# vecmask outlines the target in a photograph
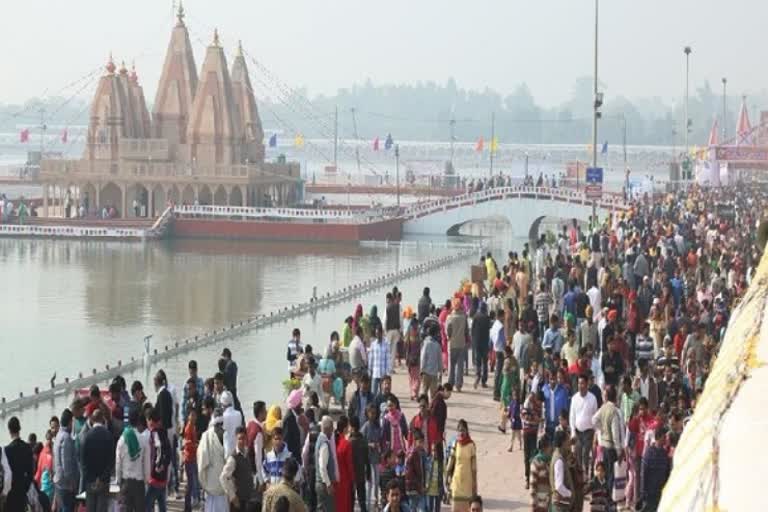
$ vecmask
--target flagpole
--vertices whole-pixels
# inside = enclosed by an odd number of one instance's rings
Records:
[[[399,167],[399,144],[395,145],[396,169],[396,185],[397,203],[398,213],[400,208],[400,190]]]
[[[44,119],[45,113],[45,108],[41,106],[40,113],[41,118],[40,125],[40,161],[43,157],[44,147],[44,132],[46,128]]]
[[[334,170],[337,170],[337,161],[338,139],[338,107],[336,105],[334,115],[334,147],[333,160]]]
[[[495,147],[495,112],[492,112],[491,121],[491,130],[490,153],[490,158],[489,177],[493,177],[493,166]]]

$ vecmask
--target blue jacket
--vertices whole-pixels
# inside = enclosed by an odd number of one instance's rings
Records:
[[[563,385],[557,384],[553,390],[550,385],[546,384],[543,389],[545,408],[545,418],[547,424],[554,424],[558,422],[559,413],[563,410],[569,411],[569,395],[568,391]]]

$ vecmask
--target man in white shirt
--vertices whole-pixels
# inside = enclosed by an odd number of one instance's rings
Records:
[[[598,320],[602,301],[601,292],[596,283],[594,283],[592,287],[587,291],[588,298],[593,312],[593,320]]]
[[[572,495],[573,495],[572,488],[574,483],[568,472],[565,458],[570,451],[570,441],[567,433],[563,431],[555,432],[553,444],[555,448],[552,457],[552,461],[554,481],[551,482],[552,492],[552,510],[570,510]]]
[[[578,391],[571,399],[571,403],[569,415],[569,423],[571,430],[571,437],[575,444],[574,448],[577,462],[582,469],[586,479],[590,473],[591,465],[590,457],[593,444],[594,430],[592,419],[598,409],[597,401],[594,395],[588,391],[588,376],[581,374],[578,378]]]
[[[140,413],[138,409],[131,409],[129,413],[129,425],[124,430],[117,443],[116,450],[116,457],[115,478],[125,510],[129,512],[142,512],[145,508],[145,482],[149,480],[151,468],[150,461],[148,437],[140,435],[139,430]]]
[[[336,462],[332,451],[334,448],[330,441],[333,437],[333,420],[328,416],[323,416],[321,423],[321,432],[318,436],[316,444],[316,455],[317,459],[316,468],[316,479],[315,483],[317,498],[318,510],[327,511],[335,511],[335,499],[333,491],[333,483],[336,479]]]
[[[221,403],[224,408],[223,419],[224,436],[223,443],[224,445],[225,459],[235,452],[236,445],[236,431],[238,427],[242,426],[242,414],[233,407],[233,399],[232,394],[228,391],[223,391],[221,398]]]

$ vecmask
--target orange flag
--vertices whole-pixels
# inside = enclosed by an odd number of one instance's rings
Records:
[[[482,152],[484,149],[484,141],[483,137],[480,137],[477,142],[476,145],[475,150],[478,152]]]

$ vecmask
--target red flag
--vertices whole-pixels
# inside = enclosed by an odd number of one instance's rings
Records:
[[[63,143],[67,143],[68,137],[68,130],[65,128],[62,133],[61,138],[61,142]]]
[[[379,151],[379,137],[376,137],[373,142],[373,150],[375,151]]]
[[[24,128],[26,129],[21,130],[20,135],[20,142],[23,143],[27,143],[29,140],[29,129]]]
[[[478,152],[482,152],[484,149],[484,140],[481,136],[477,141],[475,149]]]

